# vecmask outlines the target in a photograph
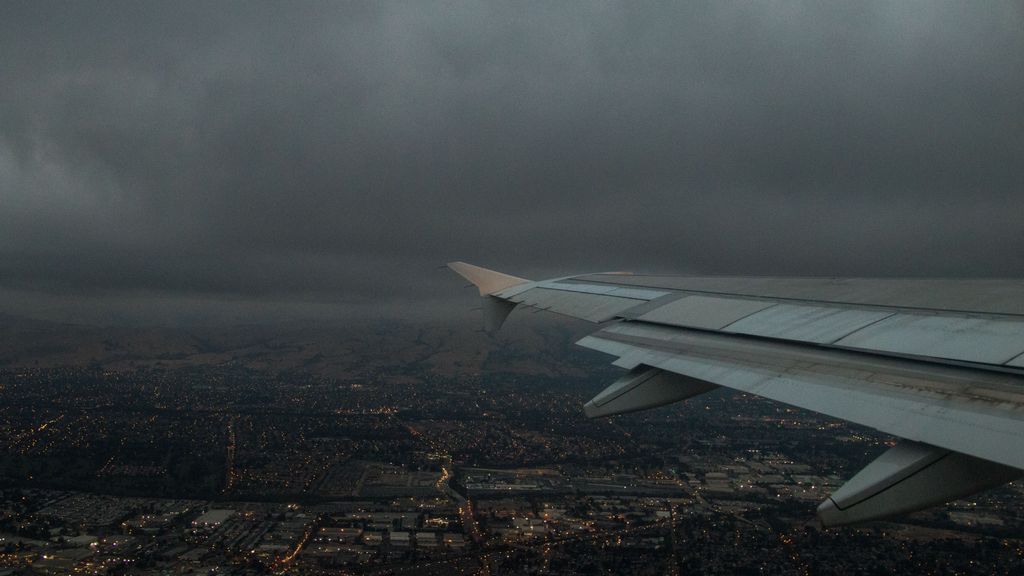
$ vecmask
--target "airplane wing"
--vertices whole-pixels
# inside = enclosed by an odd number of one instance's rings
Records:
[[[479,288],[488,332],[497,329],[516,306],[531,306],[600,324],[601,329],[576,343],[617,357],[613,363],[629,372],[583,406],[589,417],[613,415],[665,405],[723,386],[864,425],[904,439],[854,476],[820,505],[816,514],[823,526],[836,526],[889,517],[935,505],[1009,482],[1024,475],[1024,280],[769,278],[647,276],[618,273],[592,274],[535,282],[459,262],[447,265]]]

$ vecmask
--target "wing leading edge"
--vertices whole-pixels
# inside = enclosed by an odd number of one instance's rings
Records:
[[[605,325],[577,344],[617,356],[614,364],[630,371],[584,406],[589,417],[604,416],[660,406],[724,386],[854,422],[906,439],[857,474],[819,507],[818,518],[823,525],[832,526],[883,518],[927,507],[1008,482],[1024,474],[1024,308],[1024,281],[941,281],[937,290],[926,280],[869,280],[640,277],[620,274],[588,275],[536,282],[504,275],[490,277],[461,262],[448,265],[478,286],[485,301],[501,307],[501,321],[520,303]],[[496,326],[485,307],[485,322],[494,330]]]

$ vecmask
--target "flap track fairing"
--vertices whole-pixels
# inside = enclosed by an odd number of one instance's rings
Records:
[[[718,387],[714,384],[644,365],[639,365],[597,395],[584,406],[586,415],[591,418],[621,414],[665,405],[686,399]]]
[[[922,443],[903,441],[883,454],[859,472],[817,508],[819,522],[825,527],[839,526],[879,519],[915,511],[946,502],[1006,483],[1024,475],[1022,470]]]

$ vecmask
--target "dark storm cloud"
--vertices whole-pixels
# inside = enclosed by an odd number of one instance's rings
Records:
[[[1024,269],[1024,24],[1019,3],[502,3],[31,3],[0,6],[0,288],[10,308],[85,318],[89,309],[109,318],[212,317],[221,302],[235,320],[248,310],[404,314],[419,307],[439,311],[465,302],[454,280],[433,268],[450,259],[464,259],[530,276],[609,269],[776,274],[917,275],[1021,275]]]

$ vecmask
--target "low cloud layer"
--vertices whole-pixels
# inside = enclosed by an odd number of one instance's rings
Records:
[[[0,19],[0,292],[9,313],[98,322],[217,322],[359,315],[438,317],[468,304],[457,279],[435,269],[459,258],[530,277],[613,269],[696,273],[854,275],[1021,276],[1024,269],[1024,14],[1018,2],[738,3],[416,2],[378,3],[6,3]]]

